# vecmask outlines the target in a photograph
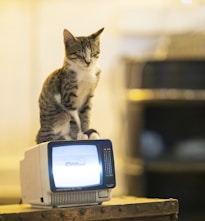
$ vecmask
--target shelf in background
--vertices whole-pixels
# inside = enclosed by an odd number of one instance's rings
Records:
[[[126,99],[130,102],[134,102],[161,101],[205,101],[205,90],[201,90],[181,89],[127,89],[126,95]]]
[[[204,172],[205,174],[205,161],[201,161],[181,160],[176,160],[170,161],[172,160],[167,161],[163,160],[154,160],[152,161],[148,161],[144,162],[145,170],[147,170],[149,172],[160,172],[165,173],[169,172],[173,173],[182,172]]]

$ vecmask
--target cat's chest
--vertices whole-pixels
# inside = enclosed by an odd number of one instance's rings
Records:
[[[78,82],[86,82],[90,84],[95,83],[96,83],[96,78],[97,80],[96,73],[100,70],[96,67],[94,67],[90,69],[84,69],[86,70],[79,69],[77,72],[77,78]]]
[[[97,83],[96,71],[94,70],[91,72],[84,72],[79,73],[78,78],[78,82],[77,99],[76,104],[77,108],[83,107],[82,106],[87,100],[89,96],[93,95],[93,93]]]

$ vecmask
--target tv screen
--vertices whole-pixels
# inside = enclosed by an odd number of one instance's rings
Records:
[[[56,146],[52,148],[52,167],[53,179],[54,185],[56,189],[71,188],[90,187],[102,184],[102,164],[99,155],[98,150],[96,145],[74,145]]]

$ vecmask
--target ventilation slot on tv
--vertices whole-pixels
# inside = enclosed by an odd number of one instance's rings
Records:
[[[83,204],[92,202],[96,202],[96,192],[95,192],[89,191],[91,192],[82,192],[64,193],[53,193],[51,197],[51,204],[54,205],[66,205],[73,204],[71,205],[78,204]]]

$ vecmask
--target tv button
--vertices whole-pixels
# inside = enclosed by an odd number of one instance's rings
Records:
[[[108,196],[108,191],[106,190],[100,190],[98,193],[98,197],[101,198],[107,198]]]

